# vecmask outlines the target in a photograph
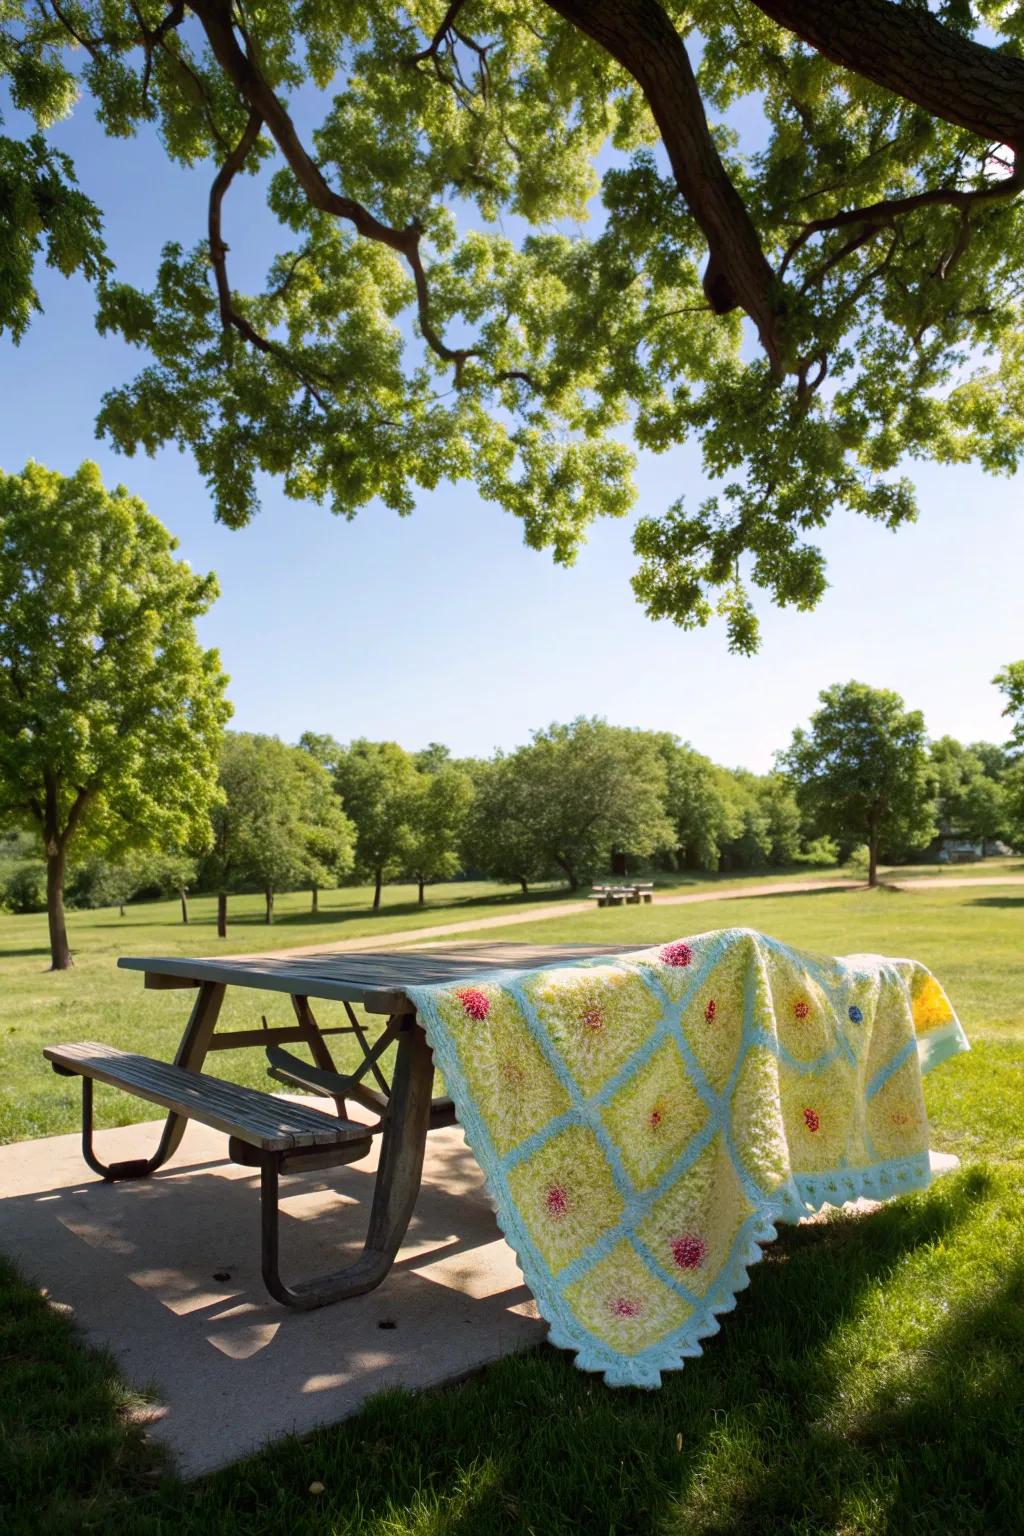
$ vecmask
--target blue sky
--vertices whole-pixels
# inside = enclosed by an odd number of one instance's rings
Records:
[[[223,595],[202,625],[202,638],[222,651],[238,728],[275,732],[292,741],[305,729],[397,739],[412,749],[437,739],[466,755],[514,745],[551,720],[596,712],[617,723],[672,730],[720,762],[763,770],[813,708],[820,688],[852,677],[896,690],[923,711],[931,734],[1000,740],[1006,737],[993,672],[1024,653],[1021,594],[1024,548],[1020,482],[989,478],[973,468],[909,467],[919,489],[921,521],[894,534],[842,513],[824,535],[831,587],[816,614],[781,613],[762,603],[763,644],[754,659],[729,657],[720,625],[692,634],[645,618],[631,594],[631,528],[636,514],[660,512],[682,492],[691,503],[706,491],[693,450],[642,458],[634,519],[595,525],[574,569],[523,547],[519,524],[464,485],[422,494],[410,519],[372,505],[350,524],[314,504],[290,503],[273,481],[263,484],[263,514],[245,530],[233,532],[215,524],[208,494],[191,461],[169,448],[153,459],[124,459],[94,437],[93,421],[103,391],[135,375],[145,356],[95,332],[86,285],[46,273],[41,284],[46,309],[19,348],[0,336],[0,467],[15,471],[30,457],[68,473],[85,457],[95,458],[109,482],[124,481],[178,537],[183,554],[196,569],[217,570]],[[209,172],[176,170],[153,140],[109,141],[82,110],[55,135],[75,156],[84,189],[106,210],[108,245],[125,277],[149,286],[160,247],[170,237],[191,245],[203,235]],[[251,186],[225,210],[233,279],[240,288],[270,262],[273,232]]]

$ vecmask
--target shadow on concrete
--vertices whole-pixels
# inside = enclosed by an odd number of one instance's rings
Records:
[[[171,1451],[187,1476],[224,1464],[272,1439],[342,1418],[383,1387],[422,1387],[458,1377],[542,1336],[532,1301],[483,1191],[479,1167],[455,1128],[431,1134],[424,1183],[405,1242],[389,1276],[376,1291],[309,1313],[293,1313],[268,1297],[260,1276],[259,1173],[222,1160],[223,1137],[190,1124],[178,1161],[147,1180],[110,1185],[77,1168],[77,1137],[59,1137],[22,1146],[18,1181],[8,1178],[0,1155],[0,1187],[21,1188],[0,1203],[0,1226],[6,1251],[56,1302],[70,1306],[90,1341],[109,1349],[132,1386],[155,1382],[163,1410],[154,1433]],[[360,1254],[373,1183],[375,1153],[360,1163],[281,1180],[281,1270],[292,1283],[342,1268]],[[150,1123],[97,1133],[97,1148],[103,1157],[145,1152],[160,1130]]]

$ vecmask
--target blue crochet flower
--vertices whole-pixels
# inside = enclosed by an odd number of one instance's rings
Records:
[[[851,1005],[848,1010],[848,1016],[851,1022],[859,1026],[863,1021],[863,1014],[860,1008],[856,1005]]]

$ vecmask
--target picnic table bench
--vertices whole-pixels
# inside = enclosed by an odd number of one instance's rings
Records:
[[[591,898],[597,901],[598,906],[617,906],[625,902],[629,904],[652,903],[654,888],[653,882],[627,882],[610,885],[594,884],[591,893]]]
[[[148,1177],[165,1164],[178,1147],[190,1118],[227,1133],[232,1160],[261,1170],[262,1274],[269,1293],[285,1305],[305,1310],[370,1291],[386,1277],[408,1226],[419,1191],[427,1131],[455,1123],[451,1099],[432,1097],[434,1068],[431,1052],[405,989],[434,982],[455,983],[493,971],[521,970],[609,952],[608,946],[465,943],[412,950],[342,951],[328,947],[226,958],[122,957],[119,967],[143,972],[147,989],[193,989],[197,995],[172,1064],[92,1042],[47,1046],[43,1052],[56,1072],[82,1080],[82,1147],[86,1164],[108,1182]],[[364,1248],[360,1257],[343,1270],[292,1286],[279,1273],[278,1177],[353,1161],[369,1153],[376,1135],[381,1143]],[[93,1082],[115,1086],[169,1111],[157,1148],[150,1158],[104,1165],[93,1149]],[[212,1077],[201,1071],[209,1051],[261,1047],[272,1079],[333,1100],[334,1115]],[[288,994],[296,1024],[216,1031],[227,986]],[[359,1047],[360,1061],[352,1072],[337,1071],[326,1037],[349,1034]],[[345,1024],[322,1028],[310,1001],[341,1003]],[[347,1099],[378,1114],[373,1124],[348,1117]],[[312,1064],[282,1048],[298,1041],[308,1046]],[[380,1063],[391,1045],[397,1048],[390,1079]],[[374,1015],[386,1020],[371,1044]],[[360,1020],[353,1007],[359,1004],[370,1019]]]

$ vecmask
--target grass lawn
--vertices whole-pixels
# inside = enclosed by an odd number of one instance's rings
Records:
[[[244,1532],[248,1536],[496,1536],[501,1533],[691,1536],[733,1533],[1020,1533],[1024,1517],[1024,889],[799,894],[684,907],[611,908],[514,928],[516,939],[655,941],[717,927],[747,924],[813,950],[910,953],[936,969],[961,1013],[975,1048],[926,1079],[935,1146],[960,1153],[965,1169],[868,1217],[847,1215],[783,1232],[705,1353],[653,1393],[608,1390],[550,1347],[500,1364],[450,1391],[383,1395],[347,1424],[273,1449],[197,1484],[183,1485],[167,1473],[144,1438],[140,1405],[129,1398],[108,1361],[81,1348],[68,1320],[0,1270],[0,1527],[11,1534],[118,1530],[119,1536]],[[140,927],[119,943],[117,914],[75,914],[81,965],[67,978],[43,975],[41,955],[11,958],[34,919],[2,920],[3,1033],[9,1066],[32,1103],[7,1109],[8,1134],[28,1135],[71,1126],[78,1099],[35,1065],[39,1040],[100,1032],[107,1039],[169,1049],[181,1027],[181,995],[143,994],[136,978],[111,979],[117,949],[171,950],[173,930]],[[229,947],[266,947],[266,930],[238,926]],[[301,923],[275,934],[288,943],[310,942]],[[204,929],[188,939],[196,950],[214,947]]]
[[[992,857],[969,863],[954,863],[939,865],[935,863],[882,867],[880,873],[883,879],[901,880],[919,877],[938,877],[953,880],[964,878],[981,878],[992,879],[1003,875],[1024,876],[1024,859],[1016,855],[1003,857]]]
[[[79,1085],[53,1077],[39,1056],[42,1045],[62,1040],[99,1039],[167,1059],[177,1046],[192,1001],[188,992],[144,992],[141,975],[117,970],[116,960],[122,954],[229,954],[330,943],[379,935],[385,944],[405,932],[429,926],[491,918],[579,900],[562,885],[540,885],[525,899],[517,888],[491,883],[454,882],[429,887],[426,906],[418,906],[414,886],[386,886],[381,913],[372,915],[369,886],[321,893],[319,915],[312,916],[308,892],[279,895],[274,925],[265,925],[263,897],[255,894],[230,898],[228,937],[216,938],[214,897],[192,900],[189,926],[182,925],[177,901],[129,904],[122,919],[116,908],[68,913],[68,928],[77,963],[71,972],[48,974],[49,952],[45,915],[13,916],[0,913],[0,1143],[75,1129],[79,1122]],[[254,1027],[263,1013],[273,1025],[293,1022],[287,997],[228,989],[221,1027]],[[141,1101],[100,1088],[96,1102],[96,1125],[115,1125],[152,1117],[152,1109]],[[263,1060],[259,1052],[219,1054],[211,1070],[253,1086],[267,1086]],[[732,888],[766,881],[764,874],[735,877],[692,875],[658,877],[660,891],[699,891],[702,885]],[[828,878],[828,871],[772,871],[770,879]],[[316,1013],[325,1022],[332,1008],[320,1004]],[[331,1046],[344,1064],[345,1043]],[[519,927],[492,937],[517,937]]]

